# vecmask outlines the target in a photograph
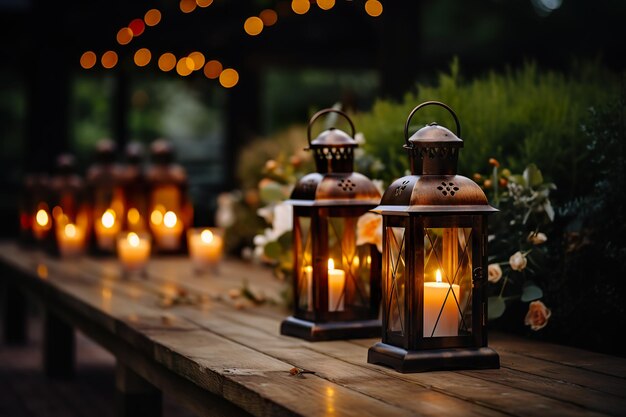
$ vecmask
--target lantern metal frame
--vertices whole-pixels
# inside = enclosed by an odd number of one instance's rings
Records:
[[[383,215],[383,286],[382,341],[369,348],[367,362],[389,366],[402,373],[455,369],[482,369],[499,368],[499,355],[487,345],[487,217],[498,210],[489,205],[483,190],[473,181],[457,174],[458,150],[464,145],[460,137],[460,123],[454,111],[443,102],[429,101],[416,106],[408,116],[404,129],[405,147],[409,153],[412,174],[395,180],[385,192],[378,207],[374,210]],[[444,270],[449,288],[440,308],[431,333],[424,335],[426,325],[425,286],[426,267],[431,265],[433,252],[436,258],[433,262]],[[439,106],[448,110],[456,122],[457,135],[433,122],[419,130],[409,140],[408,133],[411,119],[418,110],[431,105]],[[437,327],[443,321],[444,311],[450,301],[458,311],[456,334],[437,334]],[[431,231],[436,228],[441,230],[441,242]],[[459,244],[463,250],[459,259]],[[461,293],[469,294],[465,300]],[[437,247],[442,252],[438,258]]]
[[[296,185],[288,201],[293,207],[293,313],[281,323],[280,333],[313,341],[373,337],[380,336],[381,329],[380,310],[380,276],[381,254],[374,244],[368,243],[363,251],[369,251],[366,257],[369,261],[369,270],[360,264],[356,264],[357,273],[351,272],[356,258],[356,225],[359,217],[375,208],[380,201],[380,192],[368,177],[353,171],[354,159],[354,150],[358,145],[354,139],[355,129],[352,120],[342,111],[330,108],[321,110],[310,118],[307,132],[308,148],[313,153],[317,171],[303,176]],[[346,275],[342,294],[344,310],[329,307],[329,272],[327,262],[330,253],[329,234],[334,233],[332,223],[336,218],[342,219],[344,226],[354,232],[342,233],[339,247],[350,269]],[[336,113],[349,121],[353,136],[333,127],[321,133],[315,140],[311,141],[311,128],[318,118],[329,113]],[[358,276],[362,271],[366,276],[369,293],[360,293],[360,304],[351,301],[359,287]],[[303,278],[311,281],[305,309],[301,303]],[[311,277],[305,276],[305,259],[308,253]],[[308,222],[308,234],[300,222]],[[353,249],[352,256],[343,254]]]

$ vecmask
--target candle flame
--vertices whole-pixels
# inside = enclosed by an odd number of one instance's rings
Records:
[[[112,228],[115,222],[115,212],[111,209],[107,209],[102,216],[101,221],[101,222],[104,227],[104,228],[108,229]]]
[[[76,236],[77,232],[76,227],[75,225],[70,223],[70,224],[65,225],[64,232],[66,236],[70,238],[74,238]]]
[[[436,272],[436,282],[442,282],[442,275],[440,269],[437,269]]]
[[[207,244],[211,243],[212,242],[214,238],[213,233],[209,230],[207,229],[202,231],[200,236],[202,241]]]
[[[334,260],[331,258],[329,258],[328,263],[328,269],[331,270],[335,269],[334,266]]]
[[[151,214],[150,219],[152,223],[156,225],[160,225],[163,221],[163,216],[162,212],[158,210],[154,210]]]
[[[47,210],[39,209],[36,215],[36,222],[41,226],[45,226],[48,224],[49,218],[48,213],[45,211]]]
[[[139,212],[138,209],[133,207],[134,208],[130,208],[127,214],[127,218],[129,223],[131,224],[135,224],[139,223],[141,217]]]
[[[166,212],[163,218],[163,221],[164,225],[168,228],[172,228],[176,225],[177,221],[177,217],[175,213],[173,211],[170,211]]]
[[[132,232],[127,235],[127,239],[130,246],[135,247],[135,248],[139,246],[140,242],[140,238],[139,237],[136,233]]]

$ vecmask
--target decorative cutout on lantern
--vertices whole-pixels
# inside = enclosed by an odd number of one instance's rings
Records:
[[[443,103],[431,101],[417,105],[409,115],[405,127],[405,147],[409,154],[411,174],[392,183],[383,196],[380,204],[374,211],[382,214],[384,231],[382,277],[383,299],[382,341],[369,349],[368,362],[390,366],[401,372],[416,372],[443,369],[482,369],[499,367],[499,358],[496,352],[487,347],[487,310],[486,277],[483,272],[487,263],[487,216],[497,210],[489,205],[486,196],[479,186],[471,180],[457,174],[458,151],[463,145],[460,135],[460,124],[454,111]],[[441,106],[450,112],[456,123],[456,135],[446,128],[432,123],[420,129],[409,139],[408,132],[411,119],[418,110],[429,105]]]
[[[333,109],[325,109],[316,113],[309,122],[308,133],[309,150],[313,151],[317,171],[303,176],[296,185],[288,202],[293,206],[293,237],[294,259],[293,279],[294,313],[281,323],[281,333],[310,340],[323,340],[378,336],[380,332],[379,307],[380,303],[380,271],[381,255],[372,237],[363,236],[359,221],[363,215],[377,216],[368,212],[380,202],[380,194],[373,182],[366,177],[353,171],[354,159],[354,149],[358,146],[354,138],[354,127],[349,117],[343,112]],[[337,113],[348,121],[352,129],[352,136],[333,127],[321,133],[315,140],[311,141],[311,127],[318,118],[329,113]]]

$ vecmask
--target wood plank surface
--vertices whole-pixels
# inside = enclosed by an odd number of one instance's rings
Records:
[[[278,305],[279,295],[285,284],[272,277],[267,267],[226,259],[220,266],[220,274],[194,275],[190,261],[184,256],[155,258],[150,261],[147,278],[122,278],[116,259],[86,257],[72,261],[49,257],[39,252],[27,252],[12,243],[0,243],[0,261],[21,274],[13,280],[50,303],[57,303],[74,325],[91,329],[94,338],[114,353],[140,376],[163,389],[179,390],[182,400],[201,415],[208,415],[211,408],[217,416],[233,413],[230,403],[253,415],[421,416],[460,415],[573,416],[626,415],[626,360],[577,349],[538,342],[502,334],[490,335],[490,344],[501,356],[501,370],[451,371],[404,374],[366,362],[367,348],[378,340],[372,339],[325,342],[311,342],[279,335],[280,321],[289,313]],[[273,302],[257,306],[229,296],[229,292],[240,288],[245,280],[252,291]],[[188,305],[170,305],[162,301],[183,294],[198,301]],[[289,374],[293,366],[312,372],[297,376]],[[197,395],[184,395],[185,383],[195,387]],[[203,391],[214,400],[201,404]]]

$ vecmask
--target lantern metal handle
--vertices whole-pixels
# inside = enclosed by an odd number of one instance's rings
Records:
[[[309,145],[309,150],[311,145],[311,132],[312,126],[317,119],[323,115],[330,113],[336,113],[342,116],[349,122],[352,132],[351,138],[354,138],[355,134],[355,129],[354,125],[352,121],[346,113],[340,110],[332,108],[328,108],[319,111],[312,116],[309,122],[307,132],[307,137]]]
[[[456,124],[456,135],[460,138],[461,133],[461,129],[459,121],[457,116],[455,112],[447,105],[441,102],[437,101],[429,101],[422,103],[414,108],[409,115],[405,124],[404,134],[405,142],[405,148],[413,148],[409,142],[408,137],[408,131],[410,126],[410,122],[415,113],[420,109],[429,105],[437,105],[447,109],[454,119]]]

